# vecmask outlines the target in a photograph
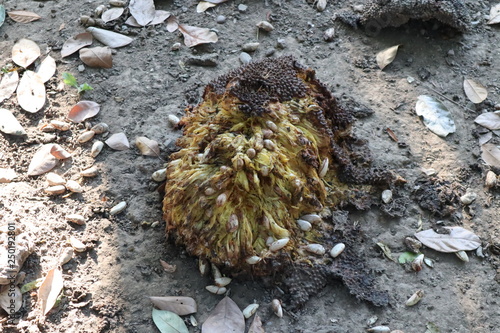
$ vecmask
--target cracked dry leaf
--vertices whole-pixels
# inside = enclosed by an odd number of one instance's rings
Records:
[[[152,313],[152,317],[155,324],[161,333],[189,333],[189,332],[183,320],[176,314],[170,311],[160,310],[153,308]]]
[[[476,104],[478,104],[482,102],[487,98],[488,94],[487,89],[482,85],[470,79],[465,79],[463,83],[463,87],[466,95],[470,101]]]
[[[84,64],[90,67],[103,68],[112,68],[112,55],[111,50],[107,47],[95,47],[93,48],[86,48],[80,49],[79,54],[80,58]]]
[[[377,64],[382,71],[387,65],[388,65],[393,62],[397,54],[398,48],[402,45],[396,45],[391,47],[390,47],[381,51],[377,53],[376,58]]]
[[[265,333],[260,316],[256,315],[255,316],[249,328],[249,329],[248,333]]]
[[[214,43],[218,41],[218,38],[216,33],[206,28],[195,27],[183,24],[178,25],[179,32],[180,30],[184,37],[184,42],[186,46],[191,47],[201,44],[208,43]]]
[[[44,83],[51,79],[54,74],[55,74],[56,70],[56,63],[54,59],[49,55],[41,62],[41,63],[36,69],[35,71],[40,77]]]
[[[92,44],[93,38],[92,34],[89,32],[84,32],[66,40],[62,47],[61,52],[61,57],[63,58],[68,56],[76,52],[82,48],[84,47]]]
[[[493,167],[495,167],[500,168],[500,150],[496,145],[489,143],[485,144],[481,146],[482,153],[481,157],[485,163]]]
[[[199,13],[205,12],[208,9],[216,6],[216,3],[214,3],[206,1],[200,1],[197,6],[196,8],[196,12]]]
[[[38,74],[32,71],[26,70],[23,75],[19,82],[17,89],[17,98],[18,102],[22,109],[29,112],[34,113],[42,109],[45,104],[46,98],[46,92],[44,83],[42,77]]]
[[[174,32],[177,30],[179,25],[178,20],[174,15],[171,15],[167,20],[167,31],[170,32]]]
[[[58,144],[54,144],[50,151],[51,154],[58,159],[61,160],[67,159],[67,158],[71,157],[71,154]]]
[[[8,16],[13,20],[16,22],[21,23],[27,23],[41,19],[41,16],[33,12],[28,11],[24,11],[20,10],[22,11],[13,11],[7,12]]]
[[[496,111],[494,112],[488,112],[481,114],[473,121],[480,125],[491,130],[496,130],[500,129],[500,111]]]
[[[159,309],[173,312],[180,316],[192,314],[197,312],[197,306],[196,302],[193,298],[189,297],[181,296],[176,296],[154,297],[148,297],[154,305]]]
[[[141,26],[145,26],[153,20],[155,15],[155,5],[153,0],[130,0],[129,7],[130,13]]]
[[[45,315],[50,311],[55,304],[58,297],[63,288],[63,279],[62,272],[56,268],[52,268],[47,274],[40,287],[38,291],[38,299],[41,305],[41,312]]]
[[[26,133],[24,129],[16,118],[12,113],[12,112],[6,109],[0,108],[0,131],[7,134],[15,135],[19,136],[21,135],[25,135]]]
[[[220,301],[203,324],[202,329],[202,333],[213,333],[228,332],[243,333],[245,330],[245,320],[242,312],[234,301],[227,296]]]
[[[68,119],[75,123],[79,123],[98,114],[100,110],[100,105],[93,101],[88,101],[84,100],[79,102],[72,108],[67,116]]]
[[[125,46],[131,43],[134,39],[131,38],[122,34],[103,29],[92,27],[88,27],[86,30],[92,34],[95,39],[107,46],[111,48],[117,48]]]
[[[126,136],[123,132],[119,132],[121,133],[116,133],[110,136],[105,142],[109,147],[115,150],[126,150],[130,148],[129,142]]]
[[[500,3],[496,5],[491,7],[490,11],[489,20],[487,23],[488,25],[492,25],[500,23]]]
[[[32,64],[41,54],[40,49],[36,43],[28,39],[21,39],[13,46],[12,53],[12,60],[18,65],[25,68]]]
[[[135,143],[137,147],[142,155],[151,156],[159,156],[160,154],[160,150],[158,144],[159,143],[154,140],[149,139],[146,137],[137,137],[135,141]]]
[[[57,164],[57,158],[53,155],[51,153],[54,144],[46,144],[41,146],[34,155],[32,159],[28,168],[28,176],[34,176],[43,174],[53,169]]]
[[[19,75],[17,71],[13,71],[8,73],[3,74],[2,79],[0,83],[0,103],[9,98],[15,91],[18,85],[19,81]]]
[[[118,19],[124,12],[124,8],[122,7],[112,7],[104,12],[101,17],[104,23],[107,23],[114,20]]]
[[[450,232],[447,234],[436,233],[433,229],[425,230],[414,234],[417,239],[424,245],[437,251],[447,253],[451,253],[461,251],[468,251],[477,249],[481,244],[480,238],[472,232],[461,227],[443,227]]]
[[[416,111],[417,115],[422,116],[425,126],[429,128],[432,132],[442,137],[446,137],[447,135],[456,131],[456,127],[449,111],[444,104],[435,98],[430,96],[424,95],[419,95],[416,105]]]

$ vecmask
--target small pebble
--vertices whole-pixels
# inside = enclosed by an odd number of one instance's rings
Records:
[[[335,34],[335,30],[332,26],[332,28],[327,29],[324,33],[323,37],[326,42],[330,42],[334,40]]]
[[[461,202],[465,205],[469,205],[477,198],[477,194],[473,192],[468,192],[460,198]]]
[[[241,52],[239,57],[240,61],[243,65],[245,65],[251,62],[252,58],[249,54],[245,52]]]
[[[216,18],[216,23],[221,24],[225,23],[226,21],[226,17],[223,15],[218,15]]]
[[[245,52],[252,52],[256,50],[260,45],[260,43],[256,42],[250,42],[252,43],[247,43],[242,46],[242,50]]]
[[[238,7],[238,11],[242,12],[246,12],[248,8],[248,6],[244,4],[239,4]]]
[[[267,21],[259,21],[256,26],[261,29],[267,32],[272,32],[270,31],[274,30],[274,26],[272,24]]]
[[[279,38],[277,41],[276,46],[277,48],[282,49],[286,48],[286,42],[284,38]]]
[[[173,44],[171,48],[172,51],[178,51],[181,47],[181,43],[177,42]]]
[[[268,48],[267,50],[266,48],[265,55],[267,57],[271,57],[269,56],[275,55],[273,54],[277,51],[273,48]]]
[[[83,72],[85,70],[85,66],[82,64],[81,63],[78,67],[78,70],[79,72]]]
[[[205,54],[201,56],[191,56],[186,60],[186,64],[194,65],[199,66],[206,66],[210,67],[217,66],[217,60],[218,56],[215,52],[211,54]]]
[[[390,203],[392,200],[393,195],[391,190],[384,190],[381,195],[381,197],[382,201],[386,204]]]

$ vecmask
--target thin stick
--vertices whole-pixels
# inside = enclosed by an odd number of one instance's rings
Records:
[[[418,80],[422,85],[423,87],[428,89],[439,95],[439,96],[460,107],[467,110],[475,113],[476,111],[473,110],[465,106],[461,105],[458,103],[447,97],[433,88],[425,84],[423,81],[419,80]]]

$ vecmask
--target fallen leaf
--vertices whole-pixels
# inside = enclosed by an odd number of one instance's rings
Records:
[[[39,57],[41,53],[39,48],[37,44],[31,40],[25,39],[21,39],[13,46],[12,53],[12,60],[18,65],[25,68],[31,64]]]
[[[386,131],[389,136],[393,141],[398,142],[398,139],[394,132],[389,128],[386,128]]]
[[[500,168],[500,150],[496,145],[487,143],[481,146],[482,153],[481,157],[485,163],[493,167],[495,167]]]
[[[381,242],[378,242],[376,243],[383,252],[386,257],[387,258],[392,261],[396,262],[396,260],[392,257],[392,253],[389,247],[385,244]]]
[[[23,302],[21,290],[15,285],[13,292],[11,287],[5,289],[0,295],[0,307],[10,314],[13,314],[12,309],[14,309],[14,313],[18,311],[21,307]]]
[[[159,309],[173,312],[180,316],[191,314],[197,312],[197,306],[196,302],[192,297],[177,296],[154,297],[149,297],[152,303]]]
[[[401,264],[410,263],[419,255],[409,251],[402,253],[398,258],[398,262]]]
[[[105,45],[111,48],[117,48],[125,46],[131,43],[133,39],[127,36],[118,33],[103,29],[92,27],[88,27],[86,30],[91,33],[92,33],[93,37]]]
[[[101,18],[105,24],[106,23],[117,19],[123,14],[124,11],[124,8],[122,7],[112,7],[104,12],[101,17]]]
[[[155,6],[153,0],[130,0],[129,7],[130,13],[141,26],[145,26],[153,20],[155,15]]]
[[[377,63],[380,69],[382,70],[388,65],[393,62],[397,54],[398,48],[402,45],[396,45],[383,50],[378,53],[377,52],[376,59]]]
[[[450,113],[446,107],[438,100],[433,97],[425,95],[419,95],[416,105],[416,111],[417,115],[422,116],[425,125],[433,132],[439,136],[444,137],[451,133],[455,133],[456,129],[455,125]]]
[[[473,121],[476,122],[476,123],[491,130],[496,130],[500,129],[500,111],[495,111],[497,112],[487,112],[480,115]]]
[[[486,88],[482,85],[470,79],[465,79],[463,83],[463,87],[466,95],[472,103],[478,104],[484,101],[487,97],[488,93]]]
[[[491,7],[490,11],[489,20],[486,24],[491,25],[500,23],[500,4],[498,4],[496,5]]]
[[[172,265],[168,263],[167,262],[160,259],[160,263],[162,266],[164,271],[168,273],[174,273],[176,270],[176,265]]]
[[[26,135],[26,133],[24,129],[13,114],[12,113],[12,112],[6,109],[0,108],[0,129],[3,133],[20,136],[21,135]]]
[[[53,169],[57,164],[57,158],[50,153],[54,144],[46,144],[41,146],[34,155],[32,159],[28,168],[28,176],[34,176],[43,174]]]
[[[207,1],[200,1],[197,6],[196,9],[197,13],[201,13],[204,12],[208,9],[216,6],[216,3],[209,2]]]
[[[489,132],[485,134],[479,136],[478,141],[479,145],[481,146],[485,144],[491,140],[493,136],[493,133],[491,132]]]
[[[18,85],[19,79],[19,75],[17,71],[13,71],[8,73],[3,74],[2,79],[0,83],[0,103],[9,98],[15,91]]]
[[[141,27],[143,26],[138,23],[137,22],[133,16],[130,16],[124,23],[130,26],[135,27]]]
[[[135,143],[142,155],[151,156],[159,156],[160,154],[160,150],[158,144],[155,140],[148,139],[147,137],[137,137],[135,141]]]
[[[0,4],[0,27],[2,26],[5,20],[6,14],[4,5]]]
[[[40,75],[32,71],[26,70],[23,75],[19,82],[19,85],[17,89],[17,99],[19,104],[24,110],[29,112],[34,113],[40,110],[45,104],[46,97],[46,93],[45,86],[43,80]]]
[[[111,50],[107,47],[94,47],[92,48],[84,48],[80,49],[79,54],[81,61],[90,67],[103,68],[112,68],[112,55]]]
[[[216,333],[225,332],[244,333],[245,329],[245,324],[244,317],[240,309],[232,299],[226,296],[218,304],[203,324],[202,329],[202,333]]]
[[[88,101],[84,100],[79,102],[72,108],[67,116],[67,118],[73,122],[78,123],[83,121],[88,118],[95,116],[100,110],[100,105],[93,101]]]
[[[184,37],[184,42],[186,46],[191,47],[201,44],[208,43],[213,43],[217,42],[218,38],[216,33],[209,30],[210,29],[196,27],[183,24],[179,24],[178,27]]]
[[[89,32],[84,32],[66,40],[62,47],[61,52],[61,57],[63,58],[72,54],[84,47],[92,44],[93,38],[92,34]]]
[[[153,19],[150,23],[146,24],[149,26],[163,23],[166,20],[171,16],[171,13],[167,11],[160,10],[156,10],[155,13],[155,15]]]
[[[437,234],[434,230],[430,229],[415,233],[415,237],[424,245],[437,251],[446,253],[450,253],[460,251],[465,251],[474,250],[481,245],[481,241],[479,237],[473,233],[461,227],[443,227],[451,232],[448,234]]]
[[[262,325],[262,322],[260,316],[256,315],[255,316],[249,328],[249,329],[248,333],[265,333],[265,331]]]
[[[55,74],[56,70],[56,63],[54,59],[49,55],[42,61],[42,62],[38,67],[35,72],[39,75],[44,83],[48,81]]]
[[[54,144],[50,151],[51,154],[58,159],[61,160],[67,159],[67,158],[71,157],[71,154],[58,144]]]
[[[11,12],[7,12],[8,16],[13,20],[16,22],[21,23],[28,23],[34,21],[35,21],[41,18],[39,15],[33,12],[25,11],[9,11]]]
[[[105,142],[110,148],[117,150],[124,150],[129,149],[130,145],[128,140],[125,134],[121,132],[120,133],[116,133],[110,136]]]
[[[176,314],[170,311],[160,310],[153,308],[152,315],[153,320],[155,324],[161,333],[189,333],[189,332],[183,320]]]
[[[179,26],[177,18],[173,15],[171,15],[167,20],[167,31],[170,32],[175,32],[178,28]]]
[[[20,290],[21,290],[21,293],[25,293],[34,289],[38,288],[41,284],[43,282],[43,278],[39,278],[35,280],[34,280],[23,285]]]
[[[52,268],[48,273],[41,285],[38,291],[38,299],[41,305],[41,312],[45,315],[50,311],[55,304],[58,296],[63,288],[63,279],[62,272],[56,268]]]

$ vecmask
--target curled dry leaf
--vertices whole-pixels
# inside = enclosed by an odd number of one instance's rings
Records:
[[[86,30],[91,33],[95,39],[107,46],[111,48],[117,48],[125,46],[131,43],[133,39],[127,36],[118,33],[103,29],[92,27],[88,27]]]
[[[48,81],[55,74],[56,70],[56,63],[54,59],[49,55],[48,55],[37,68],[35,72],[38,74],[44,83]]]
[[[171,15],[167,20],[167,31],[170,32],[174,32],[178,29],[179,25],[177,18],[173,15]]]
[[[79,123],[98,114],[100,110],[100,106],[97,102],[83,100],[77,103],[70,111],[67,118],[73,122]]]
[[[388,65],[393,62],[397,54],[398,49],[400,45],[396,45],[383,50],[378,53],[377,52],[376,59],[377,63],[380,69],[382,70]]]
[[[122,7],[112,7],[104,12],[101,17],[101,18],[105,24],[106,23],[117,19],[123,14],[124,11],[124,8]]]
[[[41,305],[41,312],[45,315],[50,311],[55,304],[58,296],[63,288],[63,279],[62,272],[56,268],[54,268],[49,271],[47,275],[43,281],[38,291],[38,299]]]
[[[89,32],[84,32],[66,40],[62,47],[61,52],[61,57],[64,57],[63,58],[72,54],[84,47],[92,44],[93,38],[92,34]]]
[[[43,174],[49,171],[55,167],[57,163],[57,158],[53,155],[51,153],[54,144],[46,144],[39,148],[33,157],[28,168],[28,176],[34,176]]]
[[[8,73],[3,74],[0,84],[0,103],[9,98],[15,91],[18,85],[19,80],[19,76],[17,71],[13,71]]]
[[[478,104],[484,101],[487,97],[488,93],[486,88],[482,85],[470,79],[465,79],[463,83],[463,87],[466,95],[470,101],[476,104]]]
[[[206,1],[200,1],[197,6],[196,9],[197,13],[201,13],[206,11],[208,9],[217,6],[215,5],[217,4]]]
[[[40,75],[32,71],[24,71],[24,73],[19,83],[17,90],[17,97],[19,105],[26,111],[33,113],[37,112],[44,106],[46,98],[46,92],[43,80]]]
[[[228,332],[243,333],[245,330],[245,323],[243,314],[235,302],[230,298],[225,296],[218,304],[203,324],[202,329],[202,333],[213,333]]]
[[[142,155],[151,156],[159,156],[160,154],[160,150],[158,144],[155,140],[148,139],[147,137],[137,137],[135,141],[136,145],[141,153]]]
[[[489,143],[488,143],[481,146],[482,153],[481,157],[485,163],[493,167],[500,168],[500,150],[496,145]]]
[[[440,252],[449,253],[460,251],[465,251],[474,250],[481,245],[481,241],[479,237],[473,233],[461,227],[443,227],[449,230],[449,234],[440,234],[431,229],[430,229],[415,233],[415,237],[426,246]]]
[[[13,46],[12,53],[12,60],[18,65],[25,68],[34,62],[41,54],[40,49],[36,43],[28,39],[21,39]]]
[[[90,67],[103,68],[112,68],[112,55],[111,50],[107,47],[95,47],[93,48],[84,48],[79,51],[80,58],[86,65]]]
[[[71,155],[71,154],[58,144],[54,144],[50,151],[51,154],[55,157],[60,160],[66,159],[72,156]]]
[[[18,312],[21,307],[23,302],[22,299],[22,294],[20,289],[16,286],[15,286],[13,292],[11,288],[12,287],[7,288],[1,293],[0,294],[0,307],[6,311],[7,313],[12,314],[12,309],[14,309],[14,312]]]
[[[179,24],[178,27],[184,37],[184,42],[186,46],[191,47],[201,44],[208,43],[214,43],[218,41],[218,38],[216,33],[209,30],[210,29],[196,27],[183,24]]]
[[[172,312],[163,310],[158,310],[153,308],[152,314],[153,320],[155,324],[161,333],[189,333],[189,332],[183,320],[176,314]]]
[[[159,309],[173,312],[180,316],[196,313],[197,311],[197,306],[196,302],[193,298],[189,297],[179,296],[166,296],[164,297],[149,297],[152,303]]]
[[[417,115],[422,116],[425,125],[433,132],[439,136],[446,137],[447,135],[456,131],[456,127],[450,113],[444,104],[438,100],[433,97],[425,95],[422,95],[418,97],[416,105],[416,111]]]
[[[129,142],[126,136],[123,132],[119,132],[121,133],[116,133],[110,136],[105,142],[110,148],[117,150],[125,150],[130,148]]]
[[[490,11],[489,20],[487,23],[487,24],[491,25],[500,23],[500,3],[496,5],[491,7]]]
[[[155,15],[153,19],[149,24],[148,22],[148,26],[159,24],[160,24],[166,21],[171,15],[171,13],[167,11],[160,10],[156,10],[155,13]]]
[[[495,111],[497,112],[487,112],[480,115],[473,121],[476,122],[476,123],[491,130],[499,130],[500,128],[500,111]]]
[[[24,129],[13,114],[12,113],[12,112],[6,109],[0,108],[0,131],[7,134],[15,135],[19,136],[21,135],[25,135],[26,133]]]
[[[11,12],[7,12],[8,16],[13,20],[16,22],[21,23],[28,23],[34,21],[35,21],[41,18],[39,15],[33,12],[27,11],[9,11]]]
[[[255,316],[249,328],[249,329],[248,333],[265,333],[260,316],[256,315]]]
[[[153,20],[155,15],[155,6],[153,0],[130,0],[129,7],[130,13],[141,26],[145,26]]]

